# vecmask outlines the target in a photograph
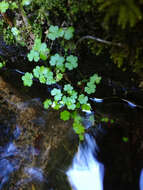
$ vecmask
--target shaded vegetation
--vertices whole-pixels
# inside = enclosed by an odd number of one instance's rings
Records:
[[[96,86],[100,83],[101,77],[95,71],[89,75],[84,74],[81,69],[78,69],[78,65],[84,69],[84,65],[80,61],[80,52],[83,47],[87,49],[93,56],[107,57],[107,62],[113,62],[123,71],[135,72],[141,81],[143,78],[143,62],[142,64],[143,44],[142,36],[143,28],[142,18],[143,0],[134,1],[136,0],[110,0],[106,1],[100,0],[95,0],[91,1],[87,0],[82,1],[72,0],[21,0],[11,1],[5,0],[0,2],[0,14],[1,12],[0,28],[1,34],[7,45],[15,44],[16,46],[25,48],[25,52],[20,66],[24,85],[29,87],[32,86],[34,80],[38,80],[42,84],[51,86],[49,92],[51,97],[45,100],[44,104],[44,108],[47,109],[51,107],[58,110],[64,106],[65,110],[61,114],[61,119],[66,120],[73,118],[73,127],[75,131],[79,136],[82,141],[85,128],[84,130],[81,117],[78,114],[78,110],[88,111],[92,109],[90,103],[90,95],[96,93]],[[12,68],[19,69],[19,63],[10,57],[5,56],[8,50],[3,45],[0,50],[0,68],[8,67]]]

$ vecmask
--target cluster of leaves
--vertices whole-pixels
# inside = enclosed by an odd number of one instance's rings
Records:
[[[65,121],[71,118],[72,113],[73,115],[72,111],[78,111],[76,110],[81,109],[84,111],[89,111],[91,108],[90,104],[88,102],[88,97],[83,94],[78,94],[78,92],[74,90],[73,86],[69,85],[71,84],[66,84],[63,86],[63,90],[58,88],[53,88],[50,92],[54,99],[46,99],[43,104],[44,104],[44,108],[47,109],[50,107],[57,110],[63,107],[68,110],[63,110],[65,111],[61,112],[61,119],[63,119]],[[50,69],[49,67],[41,66],[36,66],[33,70],[33,74],[31,73],[26,72],[22,79],[24,81],[24,85],[30,87],[33,83],[33,78],[37,78],[42,83],[44,83],[48,85],[55,84],[56,82],[55,78],[53,77],[53,73]],[[79,137],[82,141],[84,133],[84,128],[82,124],[81,119],[76,119],[81,117],[77,115],[79,114],[74,114],[74,118],[73,116],[72,118],[74,119],[73,127],[75,131],[79,136]]]
[[[1,1],[0,4],[0,12],[4,13],[8,10],[7,9],[11,8],[9,9],[15,9],[19,7],[17,6],[16,2],[8,2],[4,0],[5,1]]]
[[[6,11],[10,9],[14,14],[12,15],[16,15],[15,14],[19,8],[21,3],[23,3],[17,0],[14,1],[4,0],[0,2],[0,12],[6,14],[3,14],[3,18],[4,24],[2,28],[3,28],[3,31],[2,31],[4,39],[7,44],[19,43],[20,45],[25,46],[25,44],[19,29],[17,27],[18,23],[17,21],[14,25],[12,19],[11,20],[10,16],[7,16],[7,12]],[[16,20],[16,19],[17,18],[13,19]],[[12,26],[13,24],[13,28]],[[6,23],[8,24],[5,24]]]
[[[79,135],[79,139],[82,140],[84,139],[84,135],[85,129],[83,125],[82,124],[82,119],[80,115],[79,115],[77,111],[75,111],[71,113],[69,111],[65,110],[61,112],[60,117],[62,120],[66,121],[70,119],[71,117],[74,121],[73,124],[73,128],[76,133],[77,134]]]
[[[32,86],[34,78],[38,79],[40,83],[48,85],[53,85],[53,84],[57,85],[60,80],[60,84],[57,88],[53,88],[50,93],[52,98],[45,100],[43,104],[45,109],[52,108],[57,110],[64,107],[64,111],[61,112],[60,117],[62,119],[65,121],[71,118],[74,120],[73,124],[73,128],[79,136],[80,140],[83,140],[84,136],[84,132],[85,130],[81,118],[78,114],[78,110],[89,111],[91,108],[90,104],[88,101],[88,97],[82,93],[77,92],[71,84],[65,82],[64,76],[67,70],[71,71],[78,67],[78,60],[77,56],[71,54],[69,55],[62,55],[58,52],[54,54],[50,54],[51,49],[47,47],[47,43],[42,43],[40,39],[36,38],[32,49],[27,56],[29,61],[38,62],[41,58],[45,63],[45,67],[44,65],[40,66],[36,66],[31,73],[27,72],[22,77],[25,86]],[[59,38],[63,38],[64,40],[68,40],[72,38],[74,30],[72,26],[65,29],[60,28],[54,25],[50,26],[48,31],[47,38],[53,41]],[[85,87],[85,91],[89,94],[94,93],[96,87],[95,83],[98,84],[102,78],[95,74],[90,77],[88,84],[87,82],[87,87]]]
[[[0,12],[4,13],[9,9],[13,9],[11,10],[16,9],[18,8],[18,6],[17,2],[15,2],[3,0],[3,1],[0,2]],[[26,6],[31,5],[29,4],[33,1],[31,0],[22,0],[21,4],[22,6]]]
[[[34,79],[38,79],[41,84],[51,85],[56,84],[60,81],[60,88],[53,88],[51,91],[51,99],[45,100],[44,105],[45,109],[51,107],[54,109],[59,109],[64,107],[65,109],[61,114],[61,119],[66,120],[73,118],[74,122],[73,123],[73,127],[75,131],[79,136],[82,141],[84,133],[84,128],[82,124],[82,120],[78,113],[78,109],[86,110],[87,111],[91,109],[91,107],[88,101],[88,97],[82,93],[77,92],[71,84],[65,82],[64,76],[67,71],[71,71],[78,67],[78,59],[75,55],[67,53],[68,51],[65,50],[65,54],[62,52],[56,52],[55,54],[51,54],[51,52],[55,52],[52,48],[53,41],[57,40],[70,41],[73,37],[74,33],[74,29],[72,26],[66,27],[62,27],[51,25],[46,33],[45,31],[48,43],[46,43],[41,41],[41,36],[37,36],[34,42],[34,44],[27,56],[29,61],[38,63],[41,59],[44,65],[40,66],[36,65],[32,72],[26,72],[22,77],[24,85],[29,87],[32,86]],[[3,14],[9,9],[16,9],[19,7],[24,6],[25,10],[28,10],[28,7],[31,3],[31,6],[36,3],[41,3],[42,1],[23,0],[19,2],[18,1],[14,2],[4,0],[0,2],[0,10]],[[21,32],[18,26],[14,26],[10,29],[12,34],[16,39],[20,40]],[[91,87],[89,84],[88,88],[90,92],[90,94],[96,90],[92,91],[93,86],[96,82],[91,79]],[[23,12],[23,8],[21,8],[22,17],[25,19],[26,17],[25,12]],[[63,43],[63,47],[67,43]],[[1,68],[3,65],[1,62]],[[68,46],[65,48],[68,49]]]
[[[46,99],[44,102],[44,108],[47,109],[50,107],[51,107],[54,109],[59,109],[63,107],[67,110],[62,111],[60,117],[62,119],[65,121],[70,119],[71,118],[75,119],[74,120],[73,124],[73,128],[75,131],[79,136],[80,140],[83,140],[85,130],[83,124],[82,126],[82,121],[81,117],[77,114],[79,109],[85,111],[90,111],[91,109],[90,103],[88,101],[88,97],[83,94],[79,94],[74,88],[71,84],[65,84],[62,89],[55,88],[51,90],[51,96],[55,97],[54,98],[53,102],[51,99]]]
[[[7,2],[3,1],[1,2],[0,3],[0,11],[3,13],[5,13],[8,8],[9,8],[9,4]]]
[[[54,66],[56,69],[57,70],[62,71],[60,72],[65,72],[65,69],[72,70],[75,68],[77,68],[78,64],[77,60],[78,62],[78,60],[76,56],[72,55],[67,56],[66,59],[62,56],[57,53],[55,55],[51,56],[50,60],[49,62],[52,67]],[[65,65],[64,63],[65,61]]]
[[[59,107],[63,107],[63,106],[67,107],[68,110],[75,110],[77,107],[78,109],[81,108],[83,110],[90,110],[90,104],[88,102],[88,97],[83,94],[78,94],[73,88],[70,84],[65,84],[63,90],[56,88],[55,87],[52,91],[51,89],[51,94],[54,98],[53,105],[49,104],[49,106],[51,105],[54,109],[57,105],[58,103]],[[48,105],[47,103],[50,101],[47,102],[47,100],[44,104],[44,106],[46,102],[46,107],[47,109]]]
[[[11,28],[9,26],[5,27],[6,26],[4,20],[2,19],[0,19],[0,30],[3,34],[3,38],[6,43],[7,44],[11,44],[15,42],[15,38],[12,33],[11,30]]]
[[[37,62],[41,59],[45,61],[46,60],[47,60],[48,55],[50,51],[49,48],[48,49],[46,43],[41,43],[41,40],[38,38],[36,38],[34,44],[33,48],[32,49],[28,55],[28,57],[29,61],[33,61],[33,59],[36,63]]]
[[[94,75],[90,77],[90,81],[86,83],[88,84],[87,85],[84,90],[84,91],[89,94],[95,93],[96,89],[96,84],[99,84],[101,80],[101,77],[96,74],[94,74]]]
[[[120,26],[124,29],[129,23],[130,27],[136,26],[135,25],[137,21],[142,19],[142,13],[139,7],[140,6],[137,6],[135,1],[133,0],[114,0],[107,0],[109,1],[100,0],[96,1],[100,4],[99,6],[99,10],[102,11],[106,12],[104,21],[105,21],[106,25],[112,17],[117,17],[118,22],[117,20],[118,25],[122,25]]]
[[[57,38],[62,37],[66,40],[69,40],[73,37],[74,29],[72,26],[67,28],[60,28],[57,26],[55,26],[51,25],[48,31],[47,37],[51,40],[55,40]]]
[[[40,83],[46,84],[49,85],[56,83],[56,80],[54,80],[53,73],[53,71],[52,73],[49,67],[40,66],[42,67],[38,66],[37,66],[33,69],[33,73],[35,78],[39,79]]]
[[[78,19],[78,13],[81,12],[85,13],[90,12],[94,10],[94,6],[96,3],[96,1],[90,1],[89,3],[89,0],[80,1],[76,0],[64,1],[66,0],[39,0],[34,0],[32,3],[37,6],[38,4],[40,14],[43,14],[40,16],[44,17],[45,15],[45,11],[46,13],[48,9],[49,15],[45,18],[49,19],[47,17],[52,14],[54,18],[62,15],[67,19],[69,19],[72,23],[73,19],[74,21]]]
[[[34,77],[44,84],[51,85],[60,82],[61,88],[56,88],[51,91],[52,98],[45,101],[43,106],[47,109],[50,107],[57,109],[64,106],[66,110],[62,114],[61,118],[65,121],[64,117],[70,119],[72,114],[79,109],[86,110],[90,109],[90,106],[88,102],[88,97],[84,93],[90,95],[96,91],[96,85],[100,82],[101,78],[96,74],[90,78],[81,94],[75,90],[73,86],[65,81],[66,71],[71,71],[78,67],[78,58],[73,53],[71,54],[67,50],[65,54],[61,51],[51,54],[51,52],[55,52],[55,49],[53,49],[52,44],[59,44],[59,39],[70,43],[74,33],[74,29],[72,26],[68,27],[64,27],[69,23],[73,24],[74,21],[82,15],[82,18],[85,18],[80,26],[79,22],[75,22],[75,26],[78,26],[80,36],[80,31],[82,31],[81,33],[88,34],[88,30],[83,31],[82,26],[84,21],[89,19],[83,14],[78,15],[79,12],[90,12],[94,10],[91,15],[95,15],[96,20],[94,28],[95,28],[95,35],[99,36],[105,39],[114,39],[111,41],[121,41],[126,43],[131,40],[129,38],[121,37],[122,28],[124,32],[127,26],[129,29],[126,34],[131,33],[129,34],[135,33],[141,29],[137,30],[136,28],[131,29],[136,23],[142,19],[141,5],[143,1],[127,0],[107,0],[109,1],[99,0],[92,1],[86,0],[82,1],[74,0],[67,1],[63,0],[23,0],[19,1],[17,0],[13,1],[5,0],[0,1],[0,12],[4,13],[9,9],[15,10],[22,5],[28,18],[30,19],[32,28],[34,25],[33,21],[38,20],[34,27],[39,26],[40,29],[44,22],[44,27],[50,23],[61,23],[61,19],[53,19],[58,16],[61,17],[66,18],[64,23],[62,23],[62,27],[51,25],[50,26],[46,33],[47,41],[49,43],[41,42],[41,37],[39,34],[39,29],[37,29],[36,33],[38,37],[35,40],[34,45],[28,55],[28,60],[38,63],[39,60],[43,60],[44,66],[36,66],[31,73],[26,72],[22,79],[25,86],[32,86]],[[125,49],[117,51],[114,45],[115,52],[109,52],[114,62],[121,68],[127,56]],[[7,41],[13,40],[10,31],[14,38],[19,39],[22,35],[19,27],[16,26],[7,28],[1,27],[5,33],[5,40],[7,35]],[[135,71],[142,70],[142,54],[141,54],[134,64],[135,68]],[[97,55],[102,52],[103,44],[96,43],[97,47],[93,49]],[[101,31],[105,25],[111,26],[111,30],[109,32]],[[18,15],[15,11],[13,15],[17,15],[22,18],[26,18],[22,12],[18,10]],[[78,124],[81,123],[81,119],[76,120],[75,124],[80,128]],[[117,32],[116,37],[112,37],[116,35],[114,35],[113,31]],[[13,19],[19,22],[19,21],[17,17]],[[91,22],[89,28],[93,28],[92,24]],[[64,48],[67,47],[65,42],[64,43]],[[103,119],[105,123],[108,119]],[[4,66],[1,62],[0,67]],[[140,46],[142,51],[142,42]],[[34,15],[30,13],[34,11]],[[102,15],[104,17],[104,24]],[[86,22],[84,26],[86,29]],[[142,32],[138,35],[141,36]],[[76,127],[73,128],[77,131]],[[61,10],[62,14],[59,14]],[[136,41],[135,39],[130,41]],[[123,32],[123,36],[125,36]]]
[[[72,38],[74,31],[74,27],[66,27],[68,22],[69,24],[77,26],[79,30],[79,34],[83,30],[79,23],[75,21],[78,17],[78,13],[80,12],[84,18],[83,22],[87,20],[86,13],[89,12],[93,15],[95,15],[95,21],[94,25],[97,30],[94,32],[97,37],[99,36],[104,39],[111,39],[115,42],[116,41],[128,44],[129,40],[124,34],[128,26],[131,29],[126,31],[132,35],[137,29],[135,28],[137,23],[141,23],[140,21],[142,18],[142,5],[143,1],[127,0],[110,0],[106,1],[102,0],[95,0],[91,2],[88,0],[81,1],[75,0],[66,1],[62,0],[23,0],[19,1],[17,0],[13,1],[5,0],[0,1],[0,12],[5,13],[8,9],[12,9],[13,15],[15,15],[15,19],[12,19],[16,21],[12,30],[5,24],[3,28],[4,38],[8,44],[17,42],[22,45],[29,45],[29,35],[27,23],[30,23],[32,34],[38,34],[41,40],[42,28],[44,23],[48,25],[53,22],[57,25],[57,23],[61,23],[61,14],[65,21],[61,25],[65,27],[62,27],[51,25],[47,33],[47,38],[53,41],[58,38],[62,38],[69,41],[68,45],[70,46],[70,40]],[[112,52],[112,46],[111,49],[109,47],[109,54],[114,57],[113,61],[119,65],[120,68],[127,60],[129,55],[126,54],[126,50],[124,48],[119,50],[113,47],[117,53]],[[105,52],[105,46],[101,43],[94,43],[95,45],[91,44],[91,48],[92,52],[97,55]],[[135,66],[134,72],[138,72],[142,70],[142,65],[139,60]],[[21,18],[27,19],[31,22],[26,22],[20,27]],[[32,53],[34,58],[38,60],[37,52],[33,51]],[[124,51],[125,57],[117,55],[120,51]],[[85,26],[85,34],[88,34],[88,29],[87,31]],[[24,11],[24,15],[20,7],[23,7]],[[106,25],[109,30],[105,31]],[[31,11],[35,13],[31,15]],[[94,23],[90,23],[91,26]],[[18,35],[18,29],[20,32]],[[66,46],[64,43],[64,49]],[[99,32],[101,28],[101,32],[97,33]],[[142,47],[142,44],[139,46]],[[57,21],[60,20],[60,22]]]

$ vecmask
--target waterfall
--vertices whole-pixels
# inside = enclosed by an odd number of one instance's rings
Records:
[[[73,190],[89,190],[87,189],[94,190],[103,190],[103,185],[104,169],[104,165],[97,161],[95,157],[96,151],[98,151],[98,147],[97,146],[94,138],[88,134],[85,134],[85,140],[84,144],[80,144],[78,148],[78,151],[75,155],[71,166],[66,173],[68,177],[68,179],[71,185]]]

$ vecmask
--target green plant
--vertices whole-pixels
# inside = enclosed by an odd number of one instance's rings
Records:
[[[30,5],[30,4],[32,0],[22,0],[22,5],[24,6],[26,6]]]
[[[130,27],[136,26],[135,25],[137,21],[142,19],[142,13],[140,9],[136,4],[136,1],[132,0],[109,0],[107,1],[101,0],[96,1],[99,3],[99,11],[104,11],[105,15],[104,21],[106,25],[109,21],[110,21],[112,17],[117,17],[117,22],[119,26],[120,24],[123,29],[128,25],[129,23]]]
[[[76,82],[72,83],[68,77],[68,74],[78,67],[78,63],[77,50],[81,50],[81,45],[85,45],[84,43],[80,43],[78,47],[76,41],[80,41],[78,39],[83,38],[82,35],[91,35],[97,38],[99,37],[98,41],[94,41],[87,39],[88,43],[86,48],[90,48],[93,53],[103,58],[106,63],[112,61],[118,65],[122,69],[126,67],[128,69],[131,65],[134,69],[134,71],[140,73],[141,78],[143,76],[142,71],[142,40],[140,40],[142,33],[142,27],[138,27],[142,25],[142,0],[138,1],[132,0],[110,0],[106,1],[102,0],[95,0],[91,1],[87,0],[82,1],[74,0],[21,0],[11,1],[13,0],[2,0],[0,3],[0,13],[7,13],[1,15],[0,28],[2,34],[7,43],[15,43],[19,41],[24,41],[26,46],[30,51],[28,55],[28,59],[35,68],[30,72],[25,74],[22,79],[25,86],[32,86],[34,78],[44,85],[51,85],[52,92],[51,98],[45,100],[44,105],[45,109],[51,108],[56,109],[64,108],[66,112],[63,113],[61,117],[64,120],[73,118],[75,121],[74,128],[76,132],[81,131],[82,137],[84,131],[79,123],[82,123],[82,119],[77,122],[72,116],[75,111],[76,113],[74,118],[79,117],[78,114],[79,109],[89,111],[91,108],[87,95],[88,96],[96,91],[96,87],[102,78],[96,75],[94,75],[88,79],[83,77],[83,80],[76,84]],[[13,17],[10,20],[13,26],[9,25],[8,20],[3,16]],[[74,32],[74,25],[76,28],[76,38],[73,39]],[[136,52],[139,47],[140,49],[139,58],[135,57],[139,54]],[[112,41],[109,43],[101,43],[106,40]],[[119,43],[124,46],[115,46],[113,45]],[[68,112],[70,113],[70,117],[67,116]],[[112,60],[108,60],[109,55]],[[103,119],[104,123],[108,119]],[[5,12],[9,9],[12,9],[8,12]],[[82,18],[80,23],[78,20]],[[96,22],[89,22],[93,20]],[[33,47],[30,45],[34,43]],[[3,65],[1,62],[1,68]]]
[[[28,55],[28,59],[29,61],[33,61],[34,60],[36,62],[38,62],[40,58],[43,60],[47,60],[48,52],[49,54],[49,49],[47,47],[46,43],[41,43],[41,40],[38,38],[36,38],[34,44],[33,48],[32,49]]]
[[[5,62],[5,61],[1,62],[0,63],[0,69],[4,67],[6,63]]]
[[[5,13],[6,11],[9,7],[9,3],[5,1],[1,1],[3,2],[0,2],[0,12]]]
[[[14,9],[18,8],[17,4],[15,3],[17,2],[10,2],[12,1],[8,2],[4,0],[5,1],[1,1],[0,4],[0,12],[5,13],[9,8],[13,10]]]
[[[80,92],[75,89],[77,84],[72,85],[72,83],[66,79],[67,73],[78,67],[78,58],[73,51],[75,48],[74,40],[73,42],[72,40],[74,33],[74,27],[72,26],[67,27],[67,23],[63,26],[57,26],[51,25],[46,32],[46,38],[44,42],[41,41],[42,37],[41,27],[38,27],[38,30],[35,28],[36,33],[32,31],[32,27],[34,28],[35,26],[30,24],[27,14],[27,10],[31,11],[29,6],[31,3],[31,7],[36,4],[38,5],[42,5],[42,7],[39,11],[37,21],[41,17],[42,13],[40,13],[40,10],[45,9],[43,3],[47,4],[51,1],[35,1],[27,0],[17,1],[13,2],[4,0],[0,4],[0,10],[3,14],[9,9],[17,9],[19,6],[20,14],[23,20],[22,24],[26,25],[25,26],[25,31],[31,31],[34,35],[34,44],[31,49],[27,56],[28,60],[31,62],[35,62],[38,64],[33,68],[32,72],[27,72],[22,76],[22,80],[24,85],[29,87],[33,85],[33,79],[36,78],[40,83],[48,85],[55,85],[50,92],[51,98],[45,100],[43,104],[45,109],[52,107],[54,109],[58,109],[62,108],[66,109],[61,113],[60,118],[66,121],[71,118],[74,120],[73,127],[76,133],[79,135],[80,139],[83,139],[84,132],[84,128],[82,124],[82,120],[78,113],[79,108],[85,111],[92,109],[89,102],[88,103],[88,98],[84,92]],[[21,37],[23,40],[23,34],[19,26],[20,25],[15,25],[10,28],[9,36],[13,41],[13,37],[17,41],[21,41]],[[57,42],[58,47],[59,45],[58,51],[54,50],[54,46]],[[93,86],[88,86],[90,92],[96,92],[91,90]],[[58,5],[59,1],[57,0],[54,4]],[[37,25],[41,25],[37,22]],[[94,82],[91,83],[94,85]],[[15,22],[18,23],[18,21]]]
[[[124,137],[122,138],[123,142],[127,143],[129,141],[128,137]]]
[[[43,83],[49,85],[57,83],[56,82],[56,80],[54,78],[53,73],[50,69],[49,67],[41,66],[36,66],[33,70],[33,74],[35,78],[39,79],[40,83]]]
[[[101,77],[100,77],[96,74],[95,74],[89,78],[91,79],[90,80],[87,84],[87,85],[84,90],[86,92],[89,94],[91,94],[95,92],[96,88],[96,84],[99,84],[101,79]]]
[[[62,37],[66,40],[69,40],[73,37],[74,29],[73,27],[64,28],[60,28],[57,26],[55,26],[51,25],[48,32],[47,37],[51,40],[56,40],[54,39]]]
[[[13,34],[13,35],[17,37],[18,36],[20,32],[19,31],[16,27],[12,27],[11,30],[11,31]]]
[[[24,86],[29,86],[30,87],[33,83],[33,75],[30,73],[26,72],[24,76],[22,76],[22,79],[24,83]]]
[[[66,60],[65,67],[69,70],[71,70],[77,67],[78,65],[77,61],[78,61],[77,57],[72,55],[71,55],[67,57]]]
[[[78,133],[79,137],[79,138],[81,141],[84,140],[84,136],[85,130],[84,126],[82,124],[82,119],[76,111],[74,111],[72,115],[72,117],[74,120],[73,124],[73,128],[77,135]]]
[[[70,119],[70,112],[66,110],[62,111],[60,114],[60,118],[65,121]]]
[[[51,40],[51,45],[49,42],[49,49],[46,43],[41,42],[40,38],[36,38],[33,46],[27,56],[29,61],[33,61],[37,62],[41,59],[44,65],[41,66],[37,65],[31,73],[26,73],[22,78],[24,85],[30,87],[33,83],[33,78],[39,79],[39,82],[48,85],[55,85],[58,87],[53,87],[50,92],[51,98],[46,99],[43,103],[45,109],[52,108],[57,110],[61,108],[64,109],[60,114],[60,118],[65,121],[69,120],[71,117],[73,120],[73,128],[75,132],[79,135],[80,140],[83,140],[84,134],[85,129],[82,123],[82,119],[78,113],[78,110],[88,111],[91,110],[91,106],[89,102],[88,97],[83,93],[79,92],[75,89],[73,85],[67,82],[65,76],[67,75],[67,71],[71,71],[78,67],[78,57],[74,55],[61,52],[60,51],[54,54],[49,53],[53,51],[52,46],[54,40],[64,40],[64,43],[72,38],[74,30],[73,27],[61,28],[51,25],[48,31],[47,38]],[[102,78],[95,74],[89,78],[91,79],[86,79],[87,83],[87,87],[85,87],[85,91],[88,95],[95,92],[95,83],[98,84]]]

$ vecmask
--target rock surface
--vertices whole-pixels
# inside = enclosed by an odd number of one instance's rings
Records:
[[[65,183],[65,189],[67,190],[69,186],[65,176],[64,172],[68,167],[73,157],[76,148],[71,137],[72,133],[72,121],[65,122],[59,119],[59,112],[51,110],[44,110],[41,103],[37,100],[33,99],[29,99],[29,97],[20,95],[17,91],[0,77],[0,112],[1,116],[0,123],[4,125],[9,129],[9,135],[13,134],[14,130],[19,129],[20,133],[17,138],[7,139],[3,136],[1,142],[2,147],[6,146],[9,142],[13,143],[9,146],[13,147],[8,151],[12,152],[10,154],[6,159],[5,156],[0,155],[2,159],[13,160],[17,161],[17,164],[12,164],[15,168],[14,172],[7,174],[10,178],[11,175],[10,181],[5,184],[6,188],[11,190],[16,189],[51,189],[53,184],[51,180],[55,180],[54,187],[55,190],[58,189],[56,181],[59,181],[59,176],[61,177],[60,181],[63,180],[62,189]],[[13,162],[11,160],[10,164]]]

